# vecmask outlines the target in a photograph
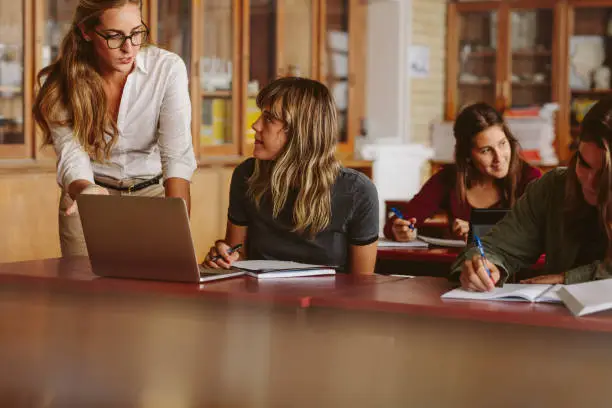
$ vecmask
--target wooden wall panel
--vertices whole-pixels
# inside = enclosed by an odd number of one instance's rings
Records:
[[[0,262],[8,262],[56,257],[60,255],[58,232],[58,205],[60,192],[55,180],[55,173],[32,173],[4,175],[0,175]]]
[[[11,262],[58,257],[61,255],[58,234],[58,206],[60,191],[56,183],[54,172],[35,172],[22,174],[0,174],[0,262]],[[208,249],[216,239],[224,238],[229,198],[229,186],[233,169],[229,167],[200,168],[194,175],[191,189],[192,197],[191,226],[194,243],[198,259],[202,261]]]
[[[201,262],[214,240],[221,238],[220,223],[221,206],[219,195],[221,189],[218,170],[214,169],[202,169],[197,171],[192,180],[191,193],[192,200],[191,219],[191,224],[192,236],[198,259]]]

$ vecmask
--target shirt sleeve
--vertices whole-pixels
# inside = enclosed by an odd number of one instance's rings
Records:
[[[253,159],[248,159],[235,168],[231,179],[229,203],[228,214],[228,220],[233,224],[239,226],[248,226],[247,199],[248,186],[247,181],[253,171],[254,161]]]
[[[174,177],[190,180],[197,166],[194,153],[191,132],[191,104],[189,95],[187,71],[184,62],[177,57],[170,71],[168,80],[161,106],[159,119],[158,136],[163,176],[164,180]]]
[[[521,269],[529,266],[536,262],[544,250],[544,243],[543,228],[547,218],[546,216],[556,181],[555,173],[549,173],[540,179],[528,185],[525,193],[517,202],[511,210],[500,222],[496,224],[486,236],[481,239],[487,259],[500,268],[506,273],[504,280]],[[461,253],[451,267],[451,278],[458,278],[463,262],[479,253],[475,247],[470,246]]]
[[[70,127],[56,127],[51,129],[51,134],[57,158],[57,183],[66,191],[70,184],[75,181],[81,179],[89,181],[94,184],[94,176],[89,155],[85,151],[75,137]]]
[[[411,218],[417,218],[417,227],[429,217],[441,211],[443,204],[449,193],[449,187],[446,181],[448,174],[454,168],[444,168],[434,175],[426,182],[418,193],[409,201],[396,207],[403,214],[406,219]],[[384,234],[387,238],[392,239],[392,226],[393,222],[397,217],[393,216],[385,220]]]
[[[354,200],[354,209],[347,228],[348,234],[348,240],[351,245],[368,245],[378,240],[379,230],[379,209],[378,194],[375,185],[363,175],[359,180],[355,193]]]

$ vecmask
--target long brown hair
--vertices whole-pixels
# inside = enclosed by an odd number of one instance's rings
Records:
[[[270,193],[273,207],[273,217],[277,217],[285,205],[290,191],[297,191],[297,197],[293,210],[294,232],[307,233],[312,237],[326,228],[331,221],[331,190],[340,170],[340,165],[335,156],[338,129],[336,109],[331,93],[326,86],[317,81],[305,78],[285,77],[273,81],[261,90],[257,98],[257,104],[260,109],[269,109],[272,115],[284,124],[288,141],[274,161],[256,160],[254,172],[248,181],[248,193],[259,209],[262,198]]]
[[[480,177],[480,172],[474,165],[471,158],[471,152],[474,145],[474,139],[480,133],[493,126],[499,126],[503,131],[511,147],[511,154],[508,173],[503,179],[494,181],[501,193],[503,204],[509,207],[513,206],[518,197],[518,184],[522,175],[523,168],[526,164],[520,156],[520,144],[510,131],[507,125],[499,112],[486,103],[476,103],[463,109],[455,120],[453,129],[456,142],[455,147],[455,160],[457,169],[456,182],[456,189],[460,202],[467,203],[467,190],[471,187],[472,183]]]
[[[111,149],[118,137],[119,132],[116,123],[109,111],[102,78],[96,68],[93,45],[84,39],[79,27],[82,23],[87,31],[100,23],[99,18],[107,9],[118,8],[131,3],[142,7],[141,0],[80,0],[75,11],[71,28],[62,41],[58,57],[53,63],[41,70],[37,76],[38,91],[33,110],[35,120],[42,129],[46,145],[53,143],[51,129],[58,126],[67,126],[71,127],[75,137],[90,156],[96,160],[103,160],[109,157]]]
[[[606,257],[608,261],[612,259],[612,229],[609,211],[612,204],[612,163],[610,147],[612,143],[612,99],[604,99],[595,104],[586,115],[582,123],[578,142],[592,142],[602,149],[602,167],[600,171],[599,186],[597,198],[597,212],[608,240],[608,246]],[[567,233],[573,234],[579,237],[592,233],[592,226],[582,221],[588,217],[589,211],[593,209],[584,199],[581,185],[576,174],[577,158],[577,152],[571,159],[567,172],[566,187],[565,219],[568,226]]]

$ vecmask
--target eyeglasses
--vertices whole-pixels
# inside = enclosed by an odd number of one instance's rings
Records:
[[[101,33],[96,30],[93,31],[102,38],[106,40],[109,49],[117,49],[123,47],[128,38],[133,46],[137,46],[141,45],[147,41],[148,35],[148,29],[144,29],[134,32],[129,36],[119,33],[109,34],[105,34]]]

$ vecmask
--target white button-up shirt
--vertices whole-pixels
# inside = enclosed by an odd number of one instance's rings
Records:
[[[191,105],[189,96],[187,71],[184,62],[178,55],[149,45],[141,49],[136,57],[136,67],[128,76],[121,99],[117,122],[119,133],[118,139],[112,149],[109,160],[104,163],[93,161],[81,146],[70,127],[59,127],[51,129],[57,158],[57,181],[65,190],[74,180],[83,179],[94,182],[94,174],[110,177],[120,180],[131,178],[151,178],[161,173],[164,179],[175,177],[190,180],[197,166],[193,149],[191,133]]]

